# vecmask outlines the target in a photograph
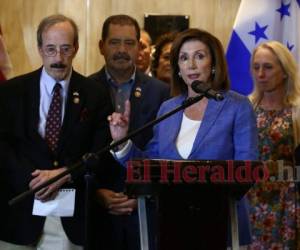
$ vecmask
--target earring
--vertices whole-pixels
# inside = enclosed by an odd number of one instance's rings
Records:
[[[182,76],[180,71],[179,70],[178,75],[181,79]]]
[[[214,75],[215,73],[215,67],[213,66],[211,70],[211,74]]]

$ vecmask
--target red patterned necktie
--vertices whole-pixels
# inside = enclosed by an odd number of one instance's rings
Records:
[[[62,107],[61,86],[59,83],[56,83],[53,89],[53,95],[51,103],[49,109],[46,122],[45,133],[45,138],[51,150],[54,151],[56,150],[59,138],[59,135],[61,127]]]

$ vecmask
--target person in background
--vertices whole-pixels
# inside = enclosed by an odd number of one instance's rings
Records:
[[[170,90],[168,85],[143,73],[135,66],[137,56],[139,51],[140,31],[139,25],[135,19],[127,15],[114,15],[107,18],[103,24],[101,40],[99,42],[100,53],[105,57],[105,66],[90,77],[110,92],[111,102],[116,112],[124,112],[125,104],[125,100],[130,100],[132,105],[131,121],[130,132],[139,128],[156,117],[156,114],[162,102],[169,98],[170,94]],[[120,250],[125,249],[136,250],[140,249],[138,221],[136,209],[136,199],[130,199],[124,194],[126,171],[124,167],[114,160],[114,162],[106,164],[107,172],[98,180],[99,188],[97,191],[97,199],[105,211],[97,214],[102,217],[95,221],[96,226],[94,232],[96,235],[101,235],[101,239],[97,236],[98,242],[98,249]],[[152,129],[148,129],[133,138],[134,142],[142,149],[152,136]]]
[[[152,41],[150,36],[148,32],[144,30],[141,30],[140,37],[140,47],[138,55],[136,62],[136,67],[141,71],[150,76],[152,75],[150,70],[151,62],[151,49]]]
[[[170,57],[170,53],[172,45],[173,40],[174,41],[176,34],[176,33],[171,32],[173,33],[166,33],[160,36],[154,46],[153,58],[151,68],[152,75],[158,79],[165,82],[169,84],[171,83],[171,74]]]
[[[204,98],[191,106],[158,123],[154,128],[154,136],[143,151],[133,142],[129,141],[120,147],[113,153],[115,158],[124,165],[130,159],[135,157],[139,158],[168,159],[178,160],[182,159],[193,160],[199,159],[212,160],[256,160],[258,155],[257,148],[257,135],[255,115],[248,98],[229,90],[229,80],[223,48],[219,40],[211,34],[205,31],[197,29],[189,29],[178,34],[173,42],[171,53],[172,81],[172,93],[174,97],[161,105],[158,117],[172,110],[188,98],[197,96],[191,86],[194,81],[198,80],[211,87],[216,91],[220,91],[224,96],[224,100],[220,102],[210,99]],[[170,204],[169,211],[163,216],[170,217],[168,231],[161,239],[168,238],[161,249],[224,249],[226,240],[223,229],[224,216],[218,216],[226,203],[222,194],[217,193],[208,193],[206,198],[213,197],[213,202],[220,203],[212,205],[203,203],[204,197],[189,197],[199,204],[199,209],[188,213],[190,209],[188,198],[178,200],[175,195],[176,208],[182,208],[181,213],[176,210],[174,203]],[[123,113],[114,113],[109,117],[111,133],[114,140],[118,140],[126,136],[130,123],[129,119],[131,111],[129,100]],[[240,239],[241,245],[249,245],[251,241],[250,228],[246,200],[242,198],[238,207]],[[215,214],[215,217],[207,217],[208,211]],[[215,239],[216,235],[220,237],[225,237],[224,241]],[[203,226],[204,230],[199,230],[199,225]]]
[[[257,117],[257,124],[259,135],[259,159],[265,161],[270,160],[277,161],[277,164],[273,164],[269,165],[270,175],[278,178],[279,168],[285,166],[289,166],[292,173],[295,165],[294,158],[294,149],[299,145],[300,139],[300,85],[296,62],[289,50],[282,44],[276,41],[270,41],[261,44],[253,51],[251,62],[251,69],[255,87],[250,99],[254,107]],[[300,200],[296,184],[287,180],[279,181],[271,182],[257,183],[247,194],[250,204],[250,215],[252,227],[253,242],[252,249],[299,249],[300,245],[299,239],[300,235],[299,227],[300,215]]]
[[[84,227],[85,212],[84,207],[85,189],[83,173],[78,171],[70,173],[62,178],[23,200],[9,208],[8,201],[28,189],[34,189],[50,179],[66,170],[86,153],[98,150],[108,144],[111,140],[106,116],[111,113],[111,109],[108,92],[101,86],[76,72],[72,67],[72,62],[79,48],[78,39],[78,28],[73,20],[63,15],[52,15],[43,19],[38,26],[37,35],[38,50],[43,63],[41,68],[33,72],[8,80],[6,84],[0,85],[0,113],[1,117],[0,130],[0,158],[1,162],[0,175],[1,210],[0,249],[5,250],[54,250],[83,250],[85,232]],[[70,199],[62,198],[65,194],[71,195]],[[39,206],[33,211],[34,204]]]

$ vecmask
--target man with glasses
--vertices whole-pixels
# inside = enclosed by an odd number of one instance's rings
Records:
[[[83,248],[84,238],[84,182],[82,173],[78,171],[67,175],[61,179],[35,193],[34,197],[29,197],[12,207],[8,207],[8,200],[29,189],[34,189],[46,181],[64,171],[86,153],[97,150],[108,144],[110,139],[106,118],[111,112],[109,96],[105,89],[72,69],[72,62],[78,50],[78,29],[73,20],[62,15],[55,15],[44,18],[39,25],[37,33],[38,50],[44,65],[36,71],[15,78],[0,87],[0,150],[1,158],[0,179],[1,205],[0,250],[8,249],[17,250],[21,249],[78,250]]]

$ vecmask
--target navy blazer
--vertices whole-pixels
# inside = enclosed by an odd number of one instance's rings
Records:
[[[137,69],[136,71],[134,83],[130,97],[131,108],[129,133],[136,130],[155,118],[160,107],[160,105],[170,97],[170,89],[167,84],[143,73]],[[106,173],[99,181],[100,187],[108,188],[117,191],[123,191],[124,187],[125,175],[126,173],[123,168],[115,164],[115,167],[111,167],[111,164],[107,164]],[[137,146],[143,149],[152,137],[153,133],[152,127],[148,129],[139,134],[132,139]],[[101,85],[105,87],[107,91],[110,91],[110,85],[107,79],[104,66],[102,69],[89,77]],[[137,96],[134,94],[136,89],[140,90],[141,95]],[[112,99],[110,104],[113,105]]]
[[[2,211],[0,218],[1,223],[0,232],[0,239],[16,244],[26,245],[35,243],[39,240],[42,233],[45,217],[32,216],[33,197],[29,197],[18,204],[8,208],[8,200],[25,191],[29,188],[29,183],[32,179],[31,173],[36,169],[46,170],[55,168],[54,160],[58,162],[58,167],[69,166],[80,159],[83,154],[91,151],[98,150],[111,142],[108,124],[106,118],[111,112],[111,106],[105,89],[83,76],[73,71],[70,80],[64,118],[59,139],[57,154],[53,154],[45,141],[38,132],[40,92],[40,81],[41,69],[12,79],[0,86],[0,152],[1,156],[0,179],[0,189],[1,197],[0,204]],[[79,172],[72,174],[73,182],[68,186],[76,189],[75,212],[73,217],[62,218],[62,224],[69,239],[76,244],[83,244],[84,238],[84,180]],[[74,92],[79,97],[80,101],[74,101]]]
[[[207,107],[202,122],[198,131],[190,154],[188,159],[195,160],[258,160],[258,139],[256,125],[256,118],[252,106],[247,97],[238,94],[232,91],[228,91],[224,96],[224,100],[220,102],[209,99]],[[177,160],[182,159],[176,147],[176,141],[180,128],[183,115],[183,110],[155,125],[154,135],[150,142],[146,145],[146,150],[142,151],[134,145],[130,150],[120,161],[124,166],[130,158],[139,158],[170,159]],[[239,215],[240,243],[247,244],[251,243],[250,230],[250,223],[248,219],[247,207],[243,198],[239,204],[238,211]],[[163,103],[158,113],[158,117],[181,105],[186,98],[185,94],[171,99]]]
[[[258,160],[258,149],[257,145],[258,141],[255,115],[252,106],[247,98],[231,91],[224,94],[224,100],[220,102],[209,100],[204,116],[194,142],[193,147],[188,159],[219,160]],[[130,153],[120,160],[124,164],[128,159],[133,157],[150,158],[182,159],[177,150],[176,145],[176,140],[180,129],[183,113],[183,111],[180,111],[156,125],[154,129],[154,136],[147,146],[145,151],[140,151],[137,147],[132,147]],[[179,106],[185,100],[186,96],[178,96],[167,101],[162,105],[157,115],[160,116]]]
[[[156,117],[158,111],[162,103],[167,100],[170,96],[170,90],[169,86],[165,83],[155,78],[149,76],[143,73],[137,69],[136,71],[134,83],[130,97],[131,108],[130,121],[130,125],[129,132],[141,127],[146,123],[152,120]],[[133,140],[138,147],[143,148],[146,144],[152,137],[152,130],[151,128],[133,138]],[[102,69],[89,77],[105,87],[109,92],[110,88],[110,85],[107,80],[104,66]],[[138,89],[141,94],[140,96],[135,96],[135,90]]]

